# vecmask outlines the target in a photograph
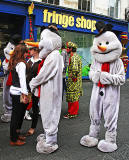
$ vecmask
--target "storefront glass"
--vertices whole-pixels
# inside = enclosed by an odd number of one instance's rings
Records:
[[[88,76],[89,69],[90,63],[91,65],[92,58],[90,52],[90,48],[91,48],[94,36],[95,35],[89,34],[76,32],[72,32],[68,31],[59,30],[59,34],[61,35],[63,43],[64,42],[65,43],[69,41],[71,41],[77,44],[78,47],[77,52],[80,56],[82,60],[82,76]],[[40,38],[40,27],[38,27],[37,32],[37,39],[39,42]]]
[[[84,33],[74,32],[66,31],[62,31],[60,30],[59,32],[62,38],[63,42],[65,42],[65,43],[69,41],[71,41],[77,44],[78,47],[77,52],[80,56],[82,60],[82,76],[88,76],[89,68],[90,65],[92,60],[90,52],[90,48],[91,48],[94,36],[94,35]]]

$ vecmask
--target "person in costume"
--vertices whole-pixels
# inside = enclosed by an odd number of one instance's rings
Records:
[[[21,40],[21,36],[17,34],[13,35],[10,41],[4,49],[5,60],[4,60],[2,64],[4,72],[3,88],[3,107],[4,113],[1,117],[2,122],[10,122],[11,118],[12,108],[12,100],[10,96],[10,87],[7,83],[9,74],[8,67],[9,62],[10,58],[10,54],[11,54],[15,47]]]
[[[11,73],[12,77],[12,84],[10,88],[10,94],[12,98],[12,113],[10,125],[10,145],[13,146],[20,146],[25,144],[25,137],[20,135],[20,132],[24,117],[25,113],[28,103],[28,93],[26,79],[26,64],[25,59],[28,54],[28,50],[25,45],[20,44],[16,46],[10,59],[8,69]]]
[[[96,27],[99,32],[94,39],[92,48],[91,49],[91,53],[93,57],[93,61],[91,66],[90,68],[89,77],[93,82],[93,86],[90,103],[90,116],[91,122],[89,132],[89,134],[82,137],[80,141],[80,144],[84,146],[91,147],[97,146],[100,151],[105,152],[112,152],[116,150],[117,148],[116,140],[117,134],[117,123],[119,110],[120,98],[120,86],[124,84],[125,82],[125,73],[123,63],[120,58],[120,56],[122,52],[122,46],[116,35],[111,31],[113,26],[110,24],[105,24],[104,22],[100,21],[96,23]],[[102,115],[104,116],[104,122],[105,120],[104,127],[106,128],[105,139],[103,140],[98,141],[99,137],[100,127]]]
[[[40,64],[41,60],[39,57],[39,48],[32,46],[33,47],[29,47],[30,54],[32,57],[28,60],[27,65],[27,78],[26,76],[27,80],[27,84],[30,84],[28,83],[32,80],[31,79],[37,76],[39,64]],[[39,100],[38,94],[36,97],[33,93],[32,96],[32,121],[31,128],[28,130],[27,135],[27,136],[32,135],[34,134],[36,126],[37,126],[39,113],[39,108],[38,104]],[[28,113],[29,112],[27,109],[25,116],[28,119],[29,118]],[[29,86],[28,87],[29,89]]]
[[[67,45],[67,52],[69,55],[69,61],[68,72],[67,89],[66,96],[66,100],[68,103],[68,112],[65,116],[64,114],[64,118],[66,118],[68,119],[77,117],[79,108],[79,99],[81,95],[82,97],[82,62],[80,56],[76,53],[77,47],[77,45],[72,42],[68,42]]]
[[[127,53],[129,49],[129,45],[128,47],[124,47],[128,44],[129,39],[128,41],[128,33],[126,32],[122,32],[120,38],[121,38],[122,48],[122,53],[121,57],[120,57],[123,62],[125,70],[125,74],[126,74],[128,66],[129,60],[127,54]]]
[[[62,101],[62,76],[64,64],[63,63],[63,57],[59,54],[59,49],[61,49],[62,42],[61,37],[54,32],[53,32],[49,29],[44,29],[41,34],[39,45],[40,53],[39,51],[39,56],[42,60],[41,64],[40,65],[40,70],[37,76],[30,81],[30,86],[32,94],[38,87],[38,88],[40,92],[40,97],[39,102],[40,106],[40,110],[42,121],[44,132],[44,134],[40,134],[37,139],[38,141],[36,147],[37,152],[47,154],[51,153],[57,150],[58,149],[57,138],[58,126],[60,118]]]
[[[64,64],[63,75],[63,85],[62,98],[63,100],[64,91],[67,91],[66,80],[66,72],[69,62],[69,57],[68,56],[66,47],[64,43],[62,43],[62,47],[61,54],[63,57]]]

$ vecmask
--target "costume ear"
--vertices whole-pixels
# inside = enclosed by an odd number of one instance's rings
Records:
[[[105,29],[107,31],[111,31],[113,27],[113,25],[111,24],[106,24]]]

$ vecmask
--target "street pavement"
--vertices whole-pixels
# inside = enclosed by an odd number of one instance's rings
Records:
[[[118,150],[112,153],[103,153],[98,150],[97,147],[91,148],[84,147],[79,144],[80,139],[83,135],[88,134],[90,122],[89,115],[89,105],[92,87],[92,82],[88,81],[84,81],[83,84],[84,95],[80,99],[80,103],[79,116],[75,119],[63,119],[63,115],[67,112],[67,104],[65,101],[65,96],[64,98],[62,106],[62,112],[60,121],[59,125],[58,140],[59,149],[55,152],[51,154],[47,155],[37,153],[36,150],[36,138],[39,134],[43,132],[42,127],[41,119],[39,116],[39,120],[37,128],[35,133],[33,136],[27,137],[26,143],[25,145],[20,147],[12,146],[9,145],[9,123],[2,123],[0,120],[0,160],[129,160],[129,81],[125,81],[127,82],[122,86],[121,87],[121,97],[119,117],[118,124],[118,134],[117,138]],[[24,120],[22,131],[24,133],[26,133],[29,128],[31,124],[31,121],[28,121]],[[100,139],[103,139],[104,137],[105,130],[103,126],[103,119],[102,121]],[[2,114],[2,92],[0,92],[0,114]]]

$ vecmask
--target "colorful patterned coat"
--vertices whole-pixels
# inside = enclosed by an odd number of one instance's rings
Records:
[[[82,88],[82,62],[80,57],[77,53],[73,53],[73,54],[74,55],[70,56],[68,69],[68,76],[67,85],[66,100],[68,102],[75,102],[79,100],[80,96],[82,96],[82,91],[83,93]]]

